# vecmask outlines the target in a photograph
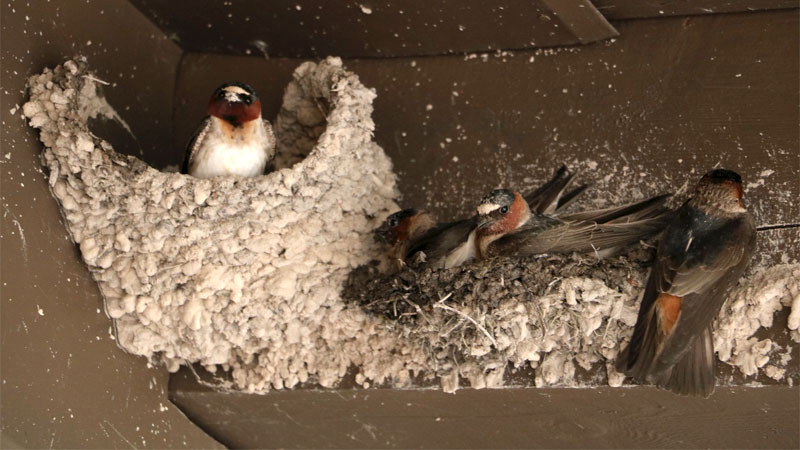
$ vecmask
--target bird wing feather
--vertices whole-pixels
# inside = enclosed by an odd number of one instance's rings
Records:
[[[444,223],[438,225],[426,233],[415,243],[411,247],[407,255],[409,257],[416,253],[421,251],[425,253],[427,259],[432,260],[440,258],[447,254],[467,240],[471,232],[476,227],[476,216],[472,218],[454,222]]]
[[[663,220],[659,217],[645,219],[633,222],[598,224],[594,222],[566,222],[544,216],[538,216],[531,219],[514,233],[505,236],[492,243],[489,247],[490,254],[498,254],[524,256],[546,253],[597,252],[603,256],[621,247],[646,238],[663,228]]]
[[[263,126],[266,139],[265,140],[267,147],[267,163],[269,163],[274,159],[276,152],[276,146],[277,142],[274,133],[273,129],[269,121],[262,119]]]
[[[196,130],[188,144],[186,149],[186,153],[181,173],[188,174],[189,170],[193,161],[197,156],[200,147],[205,137],[210,131],[212,127],[212,121],[210,116],[207,116]]]
[[[598,223],[602,223],[628,221],[634,221],[651,217],[660,216],[664,216],[667,210],[663,204],[670,198],[672,194],[664,194],[641,201],[620,206],[601,209],[560,215],[559,218],[565,221],[571,222],[590,221]]]
[[[646,376],[654,383],[664,385],[676,382],[670,379],[671,369],[681,362],[686,354],[694,348],[693,341],[704,334],[725,301],[728,290],[738,279],[747,264],[755,244],[755,224],[752,217],[748,214],[710,231],[704,236],[693,237],[688,231],[697,228],[688,226],[687,218],[683,217],[669,226],[659,245],[657,259],[652,268],[639,312],[639,323],[646,325],[636,327],[630,343],[637,345],[636,355],[628,360],[632,375],[641,379]],[[677,320],[666,335],[659,331],[658,320],[658,299],[665,293],[680,299],[680,311]],[[695,359],[710,359],[705,355],[693,355]]]
[[[589,186],[582,185],[566,194],[563,193],[578,173],[568,171],[567,165],[562,165],[556,171],[550,180],[532,192],[524,196],[524,198],[532,212],[542,214],[551,214],[564,207],[573,200]]]

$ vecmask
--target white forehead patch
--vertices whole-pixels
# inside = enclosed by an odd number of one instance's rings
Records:
[[[500,208],[500,205],[493,203],[486,203],[478,206],[477,211],[479,215],[487,215],[496,210]]]
[[[224,91],[231,93],[233,93],[243,95],[249,95],[249,93],[244,89],[238,86],[228,86],[224,88]]]

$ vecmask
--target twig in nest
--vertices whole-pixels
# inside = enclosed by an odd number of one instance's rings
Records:
[[[88,74],[86,74],[82,76],[83,78],[88,79],[95,82],[105,85],[110,85],[110,83],[106,81],[100,79]]]
[[[436,308],[443,309],[457,314],[466,319],[473,324],[491,341],[495,348],[499,348],[498,344],[492,335],[485,328],[472,318],[468,315],[459,310],[443,304],[452,294],[451,292],[437,302],[433,307]]]
[[[600,255],[599,254],[597,249],[594,244],[590,243],[591,246],[594,252],[595,256],[599,259],[601,259]]]
[[[539,305],[535,302],[534,301],[533,305],[537,313],[539,319],[541,323],[542,329],[544,334],[547,334],[548,330],[547,324],[545,320],[544,313]]]
[[[447,338],[451,332],[460,327],[461,323],[458,321],[456,321],[455,325],[453,325],[450,329],[443,333],[441,332],[439,333],[439,337],[442,338]]]
[[[612,323],[612,320],[616,322],[621,314],[621,308],[613,308],[612,306],[612,311],[617,311],[613,315],[609,315],[606,319],[606,326],[603,334],[601,338],[601,343],[604,342],[610,327]],[[619,299],[622,295],[617,295],[614,299]]]
[[[430,321],[419,306],[415,303],[410,301],[404,297],[403,298],[404,302],[411,306],[415,308],[417,314],[430,324]]]

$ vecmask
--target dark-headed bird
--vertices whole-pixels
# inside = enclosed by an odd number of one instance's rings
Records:
[[[251,177],[263,174],[267,164],[274,156],[275,139],[269,122],[261,118],[261,102],[251,87],[243,83],[233,82],[221,85],[214,93],[208,103],[208,115],[188,144],[182,172],[200,178],[209,178],[219,176],[230,176]]]
[[[749,261],[756,243],[756,229],[753,216],[744,208],[742,201],[743,192],[741,177],[731,170],[718,169],[709,172],[701,178],[691,199],[683,204],[666,228],[657,248],[657,255],[645,288],[632,338],[627,348],[617,357],[617,369],[640,383],[652,384],[684,395],[709,396],[715,389],[715,361],[711,325],[721,308],[730,290],[736,283]]]
[[[435,219],[428,213],[414,209],[406,209],[394,213],[388,216],[375,233],[376,240],[387,247],[386,253],[390,260],[397,264],[398,268],[402,266],[408,254],[409,249],[413,245],[423,236],[433,228],[437,226]]]

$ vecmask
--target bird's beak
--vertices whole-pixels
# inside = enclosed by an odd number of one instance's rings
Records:
[[[479,215],[477,221],[477,228],[482,228],[488,225],[493,222],[493,221],[491,217],[487,215]]]
[[[386,244],[388,243],[390,238],[389,233],[389,228],[386,224],[382,224],[381,226],[375,229],[373,237],[377,243]]]

